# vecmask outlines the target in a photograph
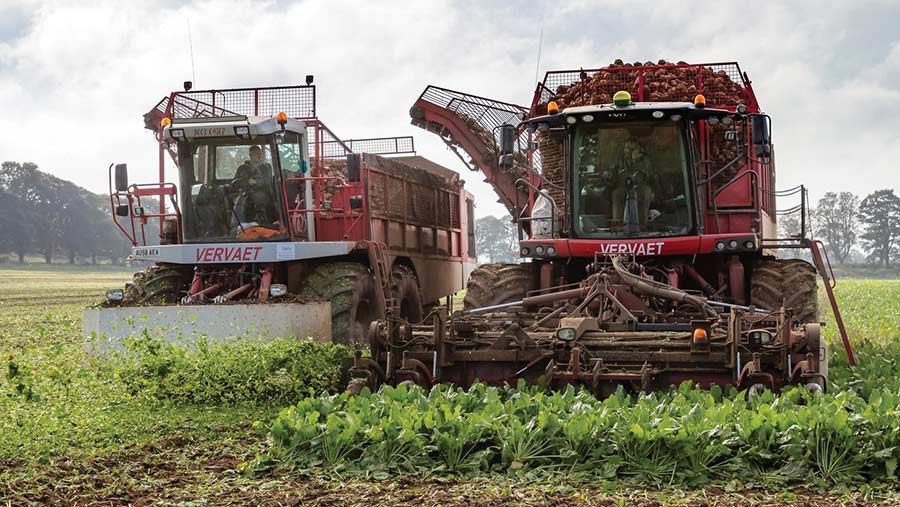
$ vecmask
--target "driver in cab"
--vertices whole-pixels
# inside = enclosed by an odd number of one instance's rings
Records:
[[[275,199],[272,193],[272,167],[266,161],[261,147],[255,145],[250,147],[248,151],[249,159],[239,166],[232,181],[231,186],[232,191],[238,194],[238,201],[244,201],[240,204],[236,202],[236,207],[240,206],[242,210],[242,222],[255,222],[261,225],[271,224],[277,219],[275,207]]]
[[[255,145],[250,147],[248,151],[249,159],[239,166],[232,181],[232,187],[237,190],[241,191],[245,191],[263,182],[267,177],[271,177],[272,170],[271,166],[265,160],[262,150],[260,146]]]
[[[649,205],[654,193],[654,175],[649,159],[643,146],[637,139],[630,137],[625,140],[621,155],[613,162],[611,174],[612,200],[612,215],[619,224],[625,222],[627,210],[631,220],[642,226],[647,223],[649,212]]]

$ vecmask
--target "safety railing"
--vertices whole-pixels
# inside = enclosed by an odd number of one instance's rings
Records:
[[[717,188],[712,190],[711,209],[713,214],[717,215],[721,213],[749,213],[758,214],[758,200],[759,176],[754,170],[746,170],[739,173],[729,180]],[[734,208],[729,208],[725,210],[719,210],[717,206],[718,197],[730,187],[745,178],[750,179],[750,205],[736,209]]]
[[[611,96],[618,91],[623,90],[630,92],[636,101],[645,101],[650,99],[646,92],[654,81],[661,83],[665,79],[663,74],[679,73],[692,79],[693,88],[687,87],[667,97],[665,101],[677,101],[692,102],[695,95],[699,93],[705,94],[709,107],[732,106],[730,94],[726,93],[726,81],[733,83],[742,89],[746,106],[752,111],[759,109],[749,79],[736,62],[717,62],[711,63],[689,64],[685,63],[652,65],[636,64],[626,64],[601,68],[548,71],[543,80],[537,86],[531,107],[531,116],[540,113],[540,105],[545,104],[569,88],[580,83],[585,84],[600,73],[604,73],[602,83],[592,83],[589,92],[593,94],[603,94]],[[600,100],[605,103],[612,100]]]
[[[415,155],[416,151],[413,136],[398,136],[396,137],[385,137],[341,140],[333,139],[324,141],[325,148],[324,153],[326,153],[325,158],[341,158],[348,153],[337,153],[341,150],[332,149],[332,145],[338,145],[349,152],[358,153],[364,153],[376,155]]]
[[[365,215],[365,206],[361,201],[358,207],[353,206],[347,191],[356,188],[362,195],[362,184],[358,182],[347,182],[345,178],[338,176],[317,176],[310,177],[284,178],[282,188],[285,202],[288,202],[288,197],[291,193],[288,189],[296,190],[297,204],[293,206],[288,203],[288,218],[292,238],[302,240],[309,240],[309,234],[308,222],[311,217],[315,221],[316,239],[319,240],[319,225],[322,218],[341,218],[341,229],[343,233],[343,238],[349,238],[362,221]],[[312,204],[308,205],[305,201],[307,184],[311,185]],[[335,196],[340,196],[340,202],[334,202]],[[332,189],[328,188],[328,183],[334,183]]]
[[[799,199],[799,203],[775,210],[776,223],[791,217],[799,216],[799,231],[786,237],[764,238],[762,242],[764,247],[773,248],[795,248],[804,249],[811,248],[808,232],[809,208],[808,191],[804,185],[799,185],[788,189],[777,191],[767,191],[773,200],[795,197]]]
[[[550,227],[549,238],[559,238],[559,232],[557,228],[559,214],[559,209],[554,199],[550,196],[548,192],[541,190],[533,184],[524,178],[520,178],[516,182],[517,189],[521,187],[526,187],[529,192],[530,204],[525,207],[521,206],[518,198],[519,194],[517,192],[515,219],[519,241],[526,239],[546,238],[548,236],[538,236],[535,231],[535,227],[549,221]],[[548,200],[550,204],[550,217],[534,217],[534,205],[540,197]],[[527,224],[529,230],[528,237],[526,237],[524,224]],[[532,216],[523,216],[525,212],[530,212]]]
[[[163,222],[170,218],[174,220],[174,233],[176,242],[181,242],[181,214],[177,199],[177,188],[173,183],[154,184],[133,184],[125,191],[116,191],[110,194],[110,201],[114,223],[118,228],[134,246],[144,246],[148,245],[146,237],[146,226],[151,219],[158,219]],[[158,211],[148,211],[141,197],[168,197],[173,210],[172,212]],[[128,224],[130,231],[120,223],[118,217],[126,216],[130,219]],[[127,206],[127,215],[123,214]],[[138,240],[138,231],[140,235],[140,244]],[[165,227],[160,229],[165,232]],[[139,227],[135,225],[136,221]]]
[[[249,116],[274,116],[280,112],[286,113],[290,118],[301,119],[311,119],[316,117],[316,94],[315,85],[296,85],[290,86],[222,89],[175,92],[170,95],[167,103],[158,105],[157,109],[164,105],[171,118],[185,118],[196,117],[198,107],[213,116],[244,115]]]
[[[471,132],[481,145],[481,151],[495,151],[499,138],[498,129],[503,125],[509,125],[518,126],[527,115],[528,111],[525,107],[510,103],[495,100],[475,95],[430,85],[425,89],[418,101],[426,102],[455,114],[465,125],[465,129]],[[522,154],[526,153],[531,147],[531,134],[522,129],[517,140],[517,147]],[[539,155],[535,154],[532,161],[532,167],[539,172],[540,164]]]

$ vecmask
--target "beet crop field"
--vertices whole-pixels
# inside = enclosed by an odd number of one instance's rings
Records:
[[[80,310],[97,300],[105,288],[122,284],[131,274],[120,269],[1,266],[0,293],[0,505],[641,505],[898,505],[900,445],[900,280],[839,280],[837,293],[861,366],[851,370],[846,364],[829,311],[821,312],[832,347],[831,392],[814,398],[801,391],[764,395],[747,403],[741,394],[727,390],[697,391],[686,385],[639,398],[621,394],[601,401],[576,390],[550,394],[534,387],[456,389],[445,385],[428,392],[400,387],[354,397],[342,394],[339,367],[350,351],[332,345],[284,340],[256,343],[201,344],[191,350],[137,338],[123,355],[100,358],[86,353],[81,335]]]

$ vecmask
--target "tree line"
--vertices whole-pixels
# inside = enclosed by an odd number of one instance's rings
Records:
[[[809,209],[806,236],[823,241],[833,262],[839,264],[860,263],[865,262],[888,268],[900,261],[900,198],[892,189],[877,190],[862,198],[850,192],[828,192]],[[795,215],[779,217],[779,231],[781,236],[793,236],[799,234],[800,228],[799,216]]]
[[[108,195],[95,194],[70,182],[41,171],[34,163],[3,162],[0,168],[0,255],[13,255],[21,264],[30,255],[40,255],[46,263],[52,263],[55,257],[65,257],[69,263],[84,262],[97,263],[99,259],[107,259],[112,263],[118,264],[129,254],[131,245],[112,222]]]
[[[892,189],[877,190],[862,198],[850,192],[829,192],[819,199],[814,207],[809,208],[805,225],[806,236],[823,241],[833,262],[843,264],[868,262],[886,268],[900,262],[900,198]],[[518,256],[516,226],[506,217],[485,216],[476,220],[478,259],[483,262],[514,262]],[[801,230],[801,217],[798,213],[778,217],[779,235],[784,238],[800,235]]]

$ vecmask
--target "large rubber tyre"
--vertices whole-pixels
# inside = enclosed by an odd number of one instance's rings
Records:
[[[392,271],[392,296],[400,311],[400,317],[411,323],[420,323],[423,319],[423,311],[417,278],[414,272],[410,267],[397,264]]]
[[[471,273],[467,285],[464,300],[464,310],[468,310],[518,301],[524,298],[529,290],[533,290],[534,283],[531,265],[527,263],[521,264],[496,263],[481,265]]]
[[[751,279],[751,302],[758,307],[770,310],[778,310],[783,304],[786,309],[791,311],[794,320],[800,323],[809,323],[818,322],[818,307],[817,272],[814,266],[807,262],[799,259],[765,259],[757,262],[754,267]]]
[[[191,267],[187,266],[168,264],[156,264],[134,275],[132,281],[126,284],[123,303],[127,305],[148,305],[171,304],[177,303],[187,292],[191,277]]]
[[[367,336],[370,323],[379,317],[375,297],[375,284],[373,275],[365,265],[352,262],[332,262],[318,265],[304,280],[300,292],[303,297],[330,302],[332,306],[332,341],[359,350],[365,349],[369,346]]]

